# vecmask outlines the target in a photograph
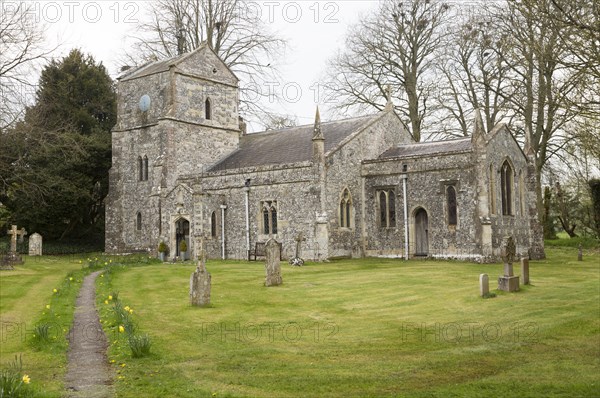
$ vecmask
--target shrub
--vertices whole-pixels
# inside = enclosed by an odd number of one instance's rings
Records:
[[[180,243],[179,248],[181,252],[187,252],[187,244],[185,240],[182,240]]]
[[[166,253],[168,250],[168,248],[164,241],[161,241],[158,247],[158,252],[161,253]]]
[[[129,340],[129,344],[132,354],[132,358],[138,358],[146,356],[150,354],[151,342],[150,337],[146,334],[141,335],[130,335]]]

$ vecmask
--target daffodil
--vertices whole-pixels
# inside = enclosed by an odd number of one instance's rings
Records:
[[[73,277],[71,277],[70,276],[69,281],[73,281]]]
[[[108,300],[112,300],[113,298],[112,294],[111,296],[110,294],[108,297]]]
[[[53,290],[53,293],[57,293],[58,291],[55,287]]]
[[[102,274],[99,276],[103,278],[104,276],[104,274]]]
[[[120,365],[122,368],[126,366],[126,365],[127,364],[123,363]]]
[[[123,326],[121,324],[118,329],[120,333],[123,333],[125,330]]]
[[[23,383],[25,384],[29,384],[30,382],[30,377],[28,375],[24,375],[22,378]]]
[[[133,314],[133,309],[130,309],[129,312],[131,314]]]
[[[46,309],[50,309],[50,305],[48,303],[46,306]]]
[[[108,300],[105,300],[104,302],[107,306],[109,304]]]
[[[124,307],[125,311],[129,312],[130,308],[129,306],[126,306]]]

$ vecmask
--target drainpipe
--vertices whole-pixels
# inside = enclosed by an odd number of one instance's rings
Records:
[[[221,231],[222,251],[222,259],[225,260],[225,209],[227,209],[227,205],[222,205],[220,206],[221,210]]]
[[[408,227],[408,214],[407,191],[407,174],[402,174],[403,184],[403,196],[404,218],[404,227],[405,249],[405,260],[409,260],[409,250]],[[407,170],[407,165],[403,165],[403,171],[406,172]]]
[[[245,182],[245,187],[244,189],[246,193],[245,198],[246,223],[246,241],[247,257],[249,261],[250,259],[250,236],[249,213],[249,199],[250,185],[251,179],[247,179]]]

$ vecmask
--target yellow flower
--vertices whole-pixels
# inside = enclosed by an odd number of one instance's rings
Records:
[[[120,333],[123,333],[125,330],[123,326],[121,324],[118,329]]]
[[[115,363],[116,362],[113,358],[110,362],[111,363]]]
[[[102,274],[99,276],[103,278],[104,276],[104,274]]]
[[[130,308],[129,306],[126,306],[124,307],[125,311],[129,312]]]
[[[105,262],[104,264],[105,266],[108,265],[108,262]]]
[[[127,364],[123,363],[120,365],[122,368],[126,366],[126,365]]]
[[[73,281],[73,277],[71,277],[70,276],[69,281]]]
[[[129,312],[131,314],[133,314],[133,309],[130,309]]]
[[[55,287],[53,290],[53,293],[57,293],[58,291]]]
[[[79,264],[82,264],[82,260],[79,260]]]
[[[50,309],[50,305],[48,305],[50,304],[46,305],[46,309]]]
[[[109,304],[108,300],[105,300],[104,302],[106,305]]]
[[[24,375],[22,378],[23,383],[25,384],[29,384],[30,382],[30,377],[28,375]]]
[[[108,297],[108,300],[112,300],[113,298],[112,294],[111,296],[110,294]]]

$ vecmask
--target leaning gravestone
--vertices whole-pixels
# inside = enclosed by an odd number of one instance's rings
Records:
[[[210,304],[211,282],[211,275],[206,268],[206,253],[202,242],[200,246],[200,251],[198,264],[195,272],[191,275],[190,282],[190,301],[192,306],[206,306]]]
[[[519,276],[514,276],[513,269],[513,262],[515,258],[516,254],[516,247],[512,235],[504,239],[502,250],[502,259],[504,263],[504,275],[498,278],[498,289],[509,292],[519,291]]]
[[[282,279],[280,261],[281,252],[279,244],[275,239],[269,239],[265,245],[265,253],[266,257],[265,272],[266,270],[265,286],[275,286],[283,284]]]
[[[29,256],[41,256],[42,254],[42,244],[43,240],[41,235],[39,233],[35,233],[29,237]]]
[[[488,274],[480,274],[479,282],[480,284],[480,295],[481,297],[485,297],[489,296],[489,278]]]
[[[523,285],[529,285],[530,281],[529,276],[529,258],[524,256],[521,260],[521,276]]]

